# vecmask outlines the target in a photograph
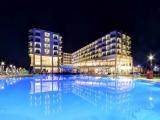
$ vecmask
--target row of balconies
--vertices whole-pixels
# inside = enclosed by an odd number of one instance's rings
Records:
[[[29,41],[32,42],[37,42],[42,43],[42,38],[40,37],[34,37],[34,40],[33,37],[29,37]],[[62,42],[61,40],[54,39],[54,41],[52,41],[53,43],[51,44],[59,45],[60,44],[61,46]],[[50,41],[50,38],[44,38],[44,42],[47,43],[51,43],[51,39]]]
[[[116,53],[112,52],[114,53],[106,53],[108,54],[103,53],[102,55],[97,55],[91,56],[80,58],[73,58],[72,60],[76,62],[77,61],[82,62],[82,61],[96,59],[101,58],[102,60],[102,57],[106,57],[110,55],[114,55]],[[129,55],[129,53],[123,53],[123,55]],[[121,55],[122,55],[122,54],[121,53]]]
[[[47,54],[59,55],[57,54],[62,55],[62,52],[61,51],[53,50],[52,54],[51,51],[48,49],[44,49],[44,53]],[[37,54],[41,54],[42,53],[41,49],[39,49],[35,48],[34,50],[31,48],[29,48],[29,53],[31,53],[35,54],[33,53]]]
[[[100,52],[96,51],[98,52],[94,52],[87,54],[77,55],[73,55],[74,58],[81,58],[91,56],[97,55],[102,53],[103,54],[109,55],[114,54],[124,54],[129,55],[132,53],[130,51],[122,50],[120,49],[116,51],[117,50],[113,49],[109,51],[102,51]]]
[[[117,49],[123,50],[127,50],[128,51],[132,48],[130,46],[122,45],[117,44],[119,45],[117,45],[113,44],[112,46],[108,46],[108,47],[105,46],[101,48],[96,49],[98,48],[91,48],[89,52],[88,50],[86,51],[85,51],[77,53],[79,55],[87,54],[98,51],[100,52],[103,51],[108,51],[114,49],[119,50]],[[72,54],[75,55],[77,54]]]
[[[44,32],[41,30],[33,30],[35,31],[31,30],[29,32],[29,36],[40,36],[51,37],[51,35],[53,39],[61,39],[63,38],[59,35],[51,32]]]
[[[34,47],[37,48],[41,48],[42,43],[41,45],[41,43],[34,43]],[[62,46],[54,45],[53,44],[53,49],[57,50],[59,49],[57,48],[62,49]],[[50,48],[50,44],[43,44],[43,46],[44,48],[48,48],[49,49]],[[29,47],[33,47],[32,44],[32,42],[29,42]]]
[[[113,51],[120,50],[130,51],[130,47],[122,47],[121,49],[121,46],[118,46],[116,49],[115,46],[113,46],[109,48],[105,48],[105,47],[101,49],[97,49],[95,50],[91,49],[93,50],[88,52],[87,51],[77,54],[72,54],[75,56],[87,55],[91,55],[99,52],[102,52],[107,51],[105,52],[109,51]]]
[[[77,54],[78,52],[87,53],[89,51],[90,51],[104,47],[110,47],[116,45],[120,47],[122,44],[122,46],[126,46],[130,47],[130,44],[127,44],[123,42],[124,43],[121,43],[117,42],[119,43],[113,42],[109,43],[104,43],[95,45],[91,47],[88,47],[84,49],[81,49],[77,51],[74,53],[72,54]]]

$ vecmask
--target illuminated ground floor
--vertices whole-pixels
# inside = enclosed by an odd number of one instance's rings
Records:
[[[133,73],[133,62],[132,57],[128,56],[124,56],[120,55],[122,56],[111,56],[108,58],[101,60],[90,60],[74,63],[73,66],[75,66],[79,68],[80,73],[84,73],[99,74],[106,74],[104,75],[111,74],[115,74],[126,75],[131,73],[132,71]]]
[[[33,72],[38,73],[46,72],[49,73],[57,73],[61,72],[61,70],[59,66],[61,65],[61,57],[55,56],[47,56],[41,55],[31,54],[29,55],[31,60],[29,61],[31,61],[30,65],[33,69]]]
[[[44,71],[48,73],[59,73],[69,71],[69,72],[78,73],[84,73],[108,75],[109,74],[115,74],[126,75],[131,73],[132,71],[133,73],[133,61],[132,57],[128,56],[119,55],[115,56],[116,55],[109,56],[106,58],[94,60],[87,60],[79,62],[72,63],[71,65],[63,66],[61,61],[62,57],[54,56],[47,56],[32,54],[30,54],[31,61],[30,66],[33,67],[34,72],[42,73]]]
[[[115,73],[122,75],[127,75],[131,73],[132,72],[132,68],[124,69],[126,70],[121,69],[117,69],[117,72],[115,69],[117,68],[113,67],[93,67],[89,66],[91,67],[78,67],[78,68],[81,74],[82,73],[97,74],[102,75],[106,75],[117,74]]]

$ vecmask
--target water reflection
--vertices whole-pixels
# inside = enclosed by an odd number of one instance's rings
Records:
[[[50,115],[52,112],[52,114],[57,113],[62,111],[62,92],[65,93],[71,92],[72,86],[72,81],[69,80],[71,80],[75,78],[75,76],[59,76],[55,76],[49,75],[51,76],[45,76],[41,78],[35,78],[34,80],[30,81],[31,88],[30,93],[30,105],[37,108],[38,107],[39,109],[43,109],[45,115]],[[70,81],[66,81],[66,80],[70,79],[68,80]]]
[[[22,80],[22,78],[20,77],[16,77],[18,78],[10,78],[0,79],[0,90],[2,90],[6,88],[8,86],[9,86],[13,85]]]
[[[55,76],[49,75],[51,76],[45,76],[40,78],[36,78],[31,81],[30,80],[31,87],[30,94],[41,93],[48,92],[52,92],[57,91],[57,92],[62,90],[65,91],[70,91],[72,85],[72,81],[77,78],[74,76],[70,76],[72,77],[68,76],[64,77],[65,76]],[[70,81],[65,81],[68,80]]]
[[[117,119],[132,120],[136,120],[134,119],[140,120],[139,115],[142,111],[146,111],[156,109],[155,102],[157,101],[153,100],[158,96],[153,95],[152,93],[152,89],[148,89],[148,87],[141,86],[136,88],[135,86],[135,82],[131,79],[111,78],[113,79],[107,78],[86,76],[45,76],[41,78],[35,78],[34,80],[30,81],[31,86],[30,95],[30,103],[31,107],[38,109],[43,111],[46,116],[64,112],[63,109],[72,109],[80,106],[75,106],[70,103],[70,108],[65,108],[67,103],[65,103],[66,99],[70,96],[70,97],[77,96],[80,98],[77,102],[81,102],[81,100],[82,100],[91,105],[95,107],[95,109],[101,112],[101,113],[105,113],[106,119],[112,118]],[[146,115],[145,115],[141,118],[145,118]],[[144,92],[146,93],[148,94],[144,94]]]
[[[59,112],[62,110],[61,104],[62,100],[61,96],[62,97],[61,93],[57,92],[58,93],[50,93],[38,94],[34,94],[30,95],[30,103],[31,107],[33,107],[37,109],[42,110],[45,115],[51,115],[49,114],[53,113],[51,114]]]

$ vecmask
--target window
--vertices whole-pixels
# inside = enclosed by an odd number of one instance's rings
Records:
[[[40,65],[41,64],[41,60],[40,55],[35,55],[35,65]]]
[[[29,32],[29,35],[33,35],[33,32]]]
[[[58,50],[58,48],[56,47],[54,47],[54,50]]]
[[[35,44],[36,49],[37,48],[40,48],[41,47],[40,44]]]
[[[58,53],[56,52],[54,52],[54,55],[58,55]]]
[[[54,34],[53,35],[53,39],[58,39],[58,35]]]
[[[29,46],[31,47],[32,46],[32,42],[29,42]]]
[[[36,49],[35,52],[35,53],[40,54],[40,50]]]
[[[52,66],[52,57],[48,56],[42,56],[42,65],[47,66]]]
[[[40,42],[40,38],[35,38],[35,42]]]
[[[29,53],[32,53],[32,48],[29,48]]]
[[[58,45],[58,42],[54,42],[54,45]]]
[[[45,38],[45,42],[48,43],[50,42],[50,39],[49,38]]]
[[[44,44],[45,48],[50,48],[50,44]]]
[[[106,56],[106,53],[103,53],[102,56]]]
[[[46,49],[44,50],[46,54],[49,54],[50,50],[49,52],[49,49]]]
[[[45,37],[50,37],[50,33],[48,32],[43,33],[45,34]]]
[[[36,31],[35,36],[40,36],[41,34],[37,32]]]

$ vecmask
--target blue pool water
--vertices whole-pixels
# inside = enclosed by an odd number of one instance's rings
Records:
[[[0,79],[0,120],[160,120],[160,84],[151,82],[131,80],[132,79],[127,79],[100,77],[96,77],[77,75],[41,75],[37,76],[20,78],[16,78]]]

